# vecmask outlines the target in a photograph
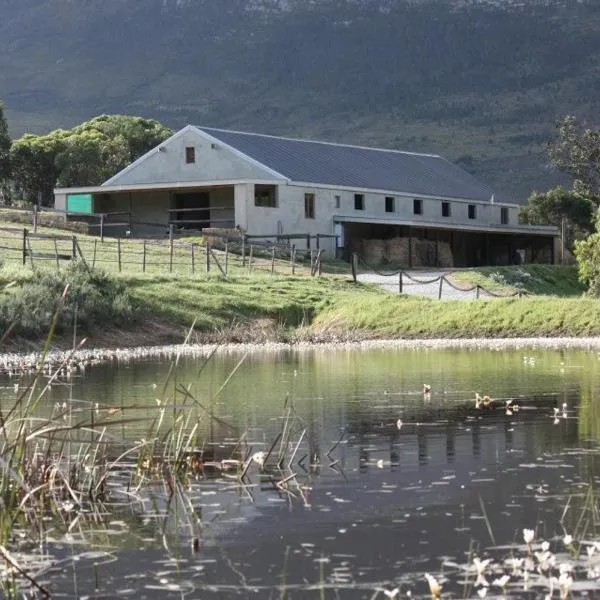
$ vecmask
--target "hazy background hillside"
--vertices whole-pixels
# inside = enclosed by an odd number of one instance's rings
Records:
[[[557,180],[546,168],[544,142],[551,133],[554,118],[571,112],[597,125],[600,85],[600,2],[530,1],[523,8],[510,1],[478,2],[379,0],[71,0],[4,0],[0,25],[0,97],[5,103],[13,136],[71,125],[101,113],[125,113],[157,118],[173,128],[190,123],[441,153],[491,184],[524,199],[533,188],[544,189]]]

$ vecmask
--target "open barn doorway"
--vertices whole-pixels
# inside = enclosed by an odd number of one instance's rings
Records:
[[[207,191],[195,191],[197,192],[181,193],[175,194],[174,200],[175,208],[173,221],[177,227],[185,229],[200,229],[210,226],[210,193]]]

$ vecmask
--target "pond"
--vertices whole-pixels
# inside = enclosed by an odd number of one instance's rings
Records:
[[[443,598],[499,597],[544,598],[552,584],[560,598],[561,562],[573,597],[596,597],[600,567],[593,542],[598,539],[595,487],[600,475],[600,400],[599,353],[582,351],[382,350],[314,350],[257,354],[216,354],[208,360],[182,359],[178,362],[147,360],[95,365],[56,380],[40,400],[39,414],[81,424],[68,433],[69,457],[84,464],[95,441],[112,468],[101,503],[82,502],[80,510],[67,496],[61,511],[49,516],[32,574],[59,598],[380,598],[431,597],[426,572],[443,584]],[[189,470],[179,479],[151,457],[141,466],[136,452],[153,436],[165,439],[162,450],[177,442]],[[5,414],[27,382],[4,376],[0,397]],[[479,581],[473,557],[491,561]],[[476,408],[475,393],[493,398],[493,405]],[[551,562],[543,564],[543,540],[550,542]],[[534,529],[535,540],[527,546],[522,530]],[[519,557],[532,561],[530,579]]]

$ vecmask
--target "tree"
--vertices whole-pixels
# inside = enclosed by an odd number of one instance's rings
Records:
[[[561,171],[569,175],[573,183],[573,189],[582,194],[598,199],[600,192],[600,130],[594,129],[584,129],[577,121],[576,116],[568,115],[556,123],[558,137],[549,143],[548,152],[551,163]]]
[[[12,178],[15,189],[27,201],[34,202],[40,192],[43,204],[49,204],[53,189],[57,184],[64,187],[99,185],[171,135],[173,131],[156,121],[137,117],[117,115],[102,115],[68,130],[56,130],[41,136],[28,134],[15,141],[11,150]]]
[[[9,158],[11,145],[11,139],[9,135],[7,122],[4,113],[4,106],[0,101],[0,195],[2,195],[2,191],[10,176],[10,162]]]
[[[560,186],[543,193],[535,192],[529,197],[527,205],[521,207],[519,214],[520,221],[525,224],[536,225],[554,225],[561,228],[564,220],[566,226],[565,237],[565,246],[572,249],[575,241],[584,238],[593,231],[593,220],[595,205],[593,200],[576,192],[567,190]]]

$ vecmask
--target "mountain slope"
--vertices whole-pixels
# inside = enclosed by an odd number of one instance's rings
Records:
[[[555,182],[556,176],[546,171],[544,145],[556,117],[571,111],[588,118],[598,113],[597,91],[600,87],[600,6],[578,1],[530,2],[524,7],[512,2],[452,2],[448,0],[413,2],[382,0],[252,0],[6,0],[0,27],[0,96],[5,102],[13,134],[67,126],[103,112],[131,113],[158,118],[174,128],[191,123],[442,153],[488,182],[522,198],[533,188],[542,188]]]

